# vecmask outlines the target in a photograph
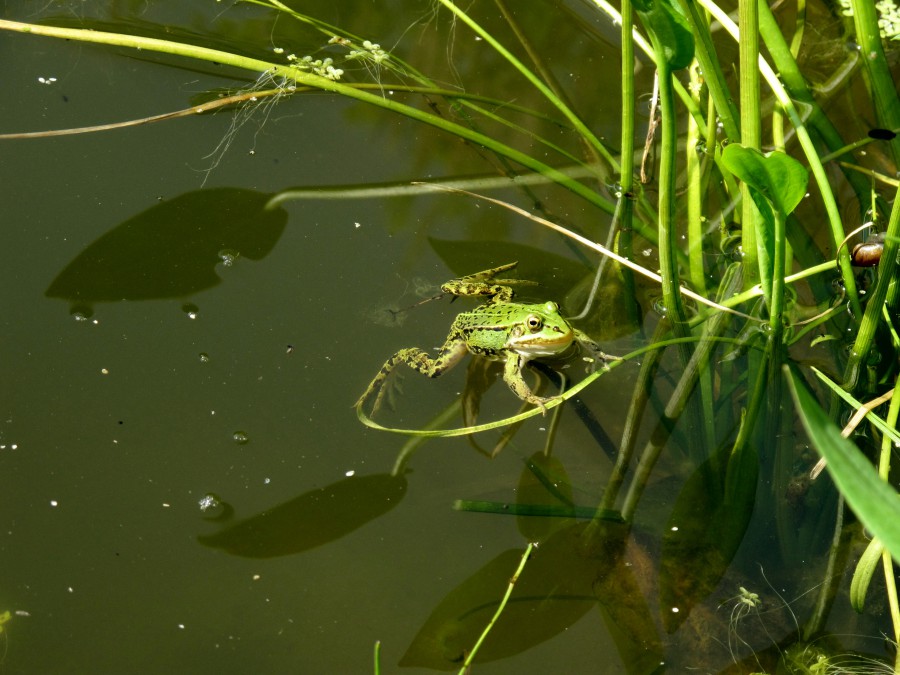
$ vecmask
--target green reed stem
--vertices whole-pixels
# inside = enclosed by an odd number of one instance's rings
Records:
[[[695,42],[695,57],[699,63],[709,95],[713,102],[720,122],[727,138],[734,140],[740,138],[740,132],[738,120],[738,112],[727,84],[713,44],[708,21],[701,12],[697,3],[686,0],[681,0],[680,7],[691,23]]]
[[[477,34],[489,44],[502,56],[542,94],[546,99],[560,111],[578,132],[597,152],[608,164],[613,172],[618,173],[620,169],[619,165],[604,145],[565,102],[545,83],[497,40],[465,12],[450,0],[440,0],[438,1],[467,25]]]
[[[621,17],[620,42],[621,64],[620,73],[622,94],[621,105],[622,122],[620,140],[620,162],[621,168],[619,177],[620,213],[618,228],[617,253],[629,259],[633,259],[633,231],[635,191],[634,177],[635,97],[634,66],[634,43],[632,39],[634,28],[633,8],[631,0],[621,0]],[[634,274],[628,268],[620,267],[626,297],[634,299],[636,294]],[[637,308],[636,299],[630,302],[632,308]],[[603,86],[599,80],[595,86]],[[638,309],[631,314],[639,314]]]
[[[471,667],[473,661],[482,644],[502,613],[513,591],[515,585],[523,571],[534,547],[534,543],[529,543],[523,553],[517,568],[510,580],[505,594],[492,618],[478,639],[466,658],[461,669],[459,671],[459,675],[466,675]]]
[[[741,143],[744,147],[761,150],[760,80],[758,66],[759,50],[758,13],[756,0],[739,0],[739,22],[741,39],[739,41],[739,106],[741,125]],[[751,286],[761,278],[757,244],[766,240],[759,230],[765,225],[750,195],[749,186],[743,182],[741,186],[742,208],[742,244],[744,256],[746,287]],[[771,302],[771,298],[767,298],[767,303]]]
[[[867,83],[870,89],[875,108],[878,123],[888,129],[894,129],[900,126],[900,100],[883,47],[880,35],[875,4],[872,0],[851,0],[856,37],[859,48],[864,57],[862,60],[864,69],[868,76]],[[894,137],[890,142],[895,166],[900,165],[900,138]]]
[[[620,48],[621,54],[622,122],[620,148],[621,173],[619,181],[623,197],[628,200],[634,188],[634,142],[635,120],[634,45],[632,38],[634,27],[632,0],[621,0],[621,13]],[[622,214],[621,227],[626,231],[630,228],[631,208],[626,205],[627,213]],[[597,86],[603,86],[598,81]]]
[[[875,334],[882,317],[882,309],[888,294],[889,288],[896,281],[897,273],[897,258],[900,251],[900,199],[896,194],[887,227],[887,235],[878,269],[878,277],[874,291],[870,296],[852,349],[845,370],[843,387],[849,391],[855,389],[870,352],[874,345]]]
[[[833,245],[836,249],[844,237],[843,222],[827,175],[818,155],[817,150],[796,107],[774,71],[764,59],[759,58],[759,69],[779,103],[785,111],[794,128],[820,193],[827,214]],[[849,254],[844,246],[839,255],[838,266],[851,309],[856,316],[861,312],[853,270],[850,265]],[[735,40],[740,40],[738,27],[722,9],[711,0],[698,0],[722,25]]]
[[[900,602],[898,598],[894,563],[890,552],[885,549],[882,553],[882,562],[887,596],[893,628],[893,639],[895,644],[900,643]],[[882,436],[881,450],[878,465],[879,476],[885,481],[889,481],[889,474],[894,445],[893,441],[888,435]],[[892,428],[896,428],[897,421],[900,414],[900,387],[895,386],[885,422]],[[896,669],[900,664],[900,653],[895,658],[895,672],[900,672]]]
[[[654,45],[657,53],[657,70],[659,82],[660,109],[661,113],[660,124],[661,133],[659,173],[659,193],[658,206],[660,274],[662,278],[662,295],[668,317],[676,337],[686,337],[690,333],[680,291],[677,251],[678,247],[675,200],[676,196],[676,184],[677,122],[672,84],[673,74],[663,55],[662,45]],[[689,345],[683,344],[680,350],[682,361],[685,365],[690,357]]]
[[[159,39],[98,31],[62,28],[0,20],[0,29],[51,37],[124,47],[169,54],[212,62],[284,78],[289,81],[335,93],[401,114],[483,146],[526,167],[545,175],[609,214],[614,213],[615,205],[581,183],[566,176],[556,169],[486,135],[417,108],[288,66],[242,56],[223,51]]]
[[[785,88],[793,100],[804,107],[809,124],[814,128],[829,150],[833,152],[845,146],[838,130],[827,116],[819,103],[813,95],[780,28],[772,11],[765,0],[758,0],[760,31],[761,36],[772,58],[774,65]],[[860,200],[864,202],[869,190],[868,181],[856,172],[844,170],[844,175]]]
[[[633,481],[623,502],[622,517],[629,523],[635,512],[656,462],[685,408],[699,378],[709,372],[712,353],[731,317],[724,311],[711,316],[703,325],[703,333],[695,350],[683,371],[649,440],[641,453]],[[629,418],[625,436],[615,465],[598,511],[611,509],[621,485],[633,452],[634,432],[639,425],[641,414],[635,414],[634,418]],[[720,295],[727,297],[741,287],[742,279],[741,272],[742,266],[735,263],[727,271],[720,288]],[[698,466],[710,456],[711,444],[698,445],[690,455]],[[651,390],[650,384],[657,365],[652,353],[644,361],[652,361],[652,371],[648,371],[646,384],[636,387],[636,397],[639,390]],[[642,414],[648,396],[641,391],[640,398],[633,399],[629,412],[631,417],[631,408],[639,408]],[[715,438],[714,431],[710,431],[715,422],[711,409],[704,409],[710,415],[704,422],[708,434]],[[724,475],[720,466],[712,468],[717,475]],[[641,374],[645,374],[643,361]]]
[[[632,390],[632,396],[627,409],[621,440],[613,467],[597,511],[602,512],[613,509],[633,458],[641,425],[649,398],[654,389],[653,383],[659,368],[663,354],[663,350],[653,350],[640,360],[640,368]],[[668,335],[668,328],[662,320],[657,326],[648,344],[658,344]]]
[[[689,117],[686,143],[687,219],[689,276],[692,288],[702,295],[707,295],[707,283],[704,262],[704,231],[702,207],[702,190],[700,158],[698,147],[700,140],[700,130],[693,117]],[[696,61],[690,66],[690,80],[695,99],[699,102],[700,72]]]

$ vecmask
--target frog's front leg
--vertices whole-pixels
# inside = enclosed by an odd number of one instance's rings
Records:
[[[384,385],[392,370],[400,363],[404,363],[414,370],[431,378],[438,377],[459,362],[467,352],[467,347],[463,338],[450,338],[446,341],[435,358],[431,358],[427,352],[419,348],[408,348],[400,350],[387,360],[354,407],[359,407],[377,390],[377,395],[372,408],[373,416],[379,408],[386,392],[390,388]]]
[[[600,360],[605,364],[609,361],[622,361],[621,357],[610,355],[602,351],[599,345],[586,334],[579,330],[573,329],[575,339],[579,345],[591,354],[595,358]]]
[[[528,360],[522,355],[514,352],[510,352],[505,363],[503,379],[514,393],[522,400],[535,405],[540,408],[543,414],[546,415],[546,410],[545,403],[552,401],[556,397],[546,398],[535,395],[522,376],[522,371]]]

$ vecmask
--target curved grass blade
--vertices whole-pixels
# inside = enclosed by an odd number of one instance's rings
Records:
[[[880,540],[896,560],[900,560],[900,500],[896,491],[879,477],[874,467],[850,441],[842,437],[840,430],[830,419],[808,390],[799,375],[785,365],[783,369],[796,405],[798,414],[813,446],[827,461],[827,468],[838,488],[861,522]]]

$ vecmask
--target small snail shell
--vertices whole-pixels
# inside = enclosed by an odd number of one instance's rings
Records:
[[[852,265],[859,267],[873,267],[879,264],[884,246],[884,234],[880,233],[871,237],[865,242],[858,244],[853,248],[850,256]]]

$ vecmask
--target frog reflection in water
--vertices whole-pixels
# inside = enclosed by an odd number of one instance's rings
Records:
[[[384,365],[355,405],[360,406],[377,390],[373,412],[378,410],[385,391],[384,384],[393,369],[401,362],[429,377],[437,377],[454,366],[469,352],[491,360],[505,362],[503,379],[519,398],[540,408],[546,414],[545,404],[559,397],[540,397],[534,394],[522,376],[523,367],[532,359],[561,355],[576,343],[602,361],[620,360],[601,351],[598,345],[585,334],[574,328],[560,315],[558,305],[550,301],[540,304],[523,304],[512,302],[513,290],[508,284],[529,282],[494,278],[499,274],[516,267],[515,262],[447,282],[441,288],[443,292],[458,296],[487,298],[487,302],[471,311],[460,313],[452,325],[449,335],[435,358],[431,358],[426,351],[418,348],[402,349],[392,356]]]

